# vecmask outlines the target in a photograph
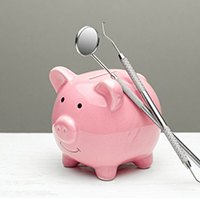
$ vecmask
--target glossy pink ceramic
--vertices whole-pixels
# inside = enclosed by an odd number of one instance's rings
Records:
[[[103,180],[112,180],[116,175],[118,165],[128,162],[132,162],[140,168],[147,168],[151,166],[152,162],[152,152],[158,140],[160,132],[159,128],[124,94],[119,84],[109,76],[105,70],[99,70],[77,75],[68,69],[62,66],[53,68],[50,72],[50,80],[57,94],[57,97],[54,105],[52,117],[52,129],[57,143],[63,154],[63,165],[66,167],[74,167],[81,163],[94,168],[96,173],[97,177]],[[122,70],[113,69],[112,71],[123,79],[132,90],[136,94],[142,99],[126,72]],[[160,109],[159,101],[154,91],[143,76],[139,75],[141,80],[157,106]]]

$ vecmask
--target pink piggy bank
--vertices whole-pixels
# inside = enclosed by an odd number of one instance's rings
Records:
[[[62,152],[62,162],[65,167],[74,167],[81,163],[94,168],[96,173],[97,177],[103,180],[111,180],[115,178],[118,166],[124,163],[132,162],[138,167],[144,169],[149,168],[152,163],[152,152],[158,140],[160,132],[159,128],[124,94],[122,89],[118,82],[110,78],[110,75],[104,70],[94,71],[77,75],[68,69],[60,66],[53,68],[50,72],[50,81],[57,94],[57,97],[54,105],[52,117],[52,129],[58,146]],[[114,69],[111,71],[121,78],[132,90],[136,95],[142,99],[138,91],[130,79],[126,71]],[[140,78],[159,110],[160,108],[159,101],[154,91],[143,76],[139,74]]]

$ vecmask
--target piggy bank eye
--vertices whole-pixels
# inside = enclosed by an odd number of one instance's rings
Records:
[[[82,108],[82,104],[80,102],[77,106],[79,109]]]
[[[64,102],[65,98],[63,96],[61,99],[62,104]]]

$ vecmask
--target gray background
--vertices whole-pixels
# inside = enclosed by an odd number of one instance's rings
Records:
[[[134,61],[136,71],[145,75],[157,93],[160,99],[164,116],[168,122],[175,131],[200,131],[199,105],[200,95],[199,80],[200,64],[200,0],[195,0],[121,0],[103,0],[99,1],[89,0],[70,1],[64,0],[0,0],[0,132],[14,131],[19,132],[46,132],[51,131],[51,112],[55,95],[48,79],[49,70],[56,65],[62,65],[66,66],[78,74],[100,68],[91,58],[85,58],[78,55],[74,47],[74,36],[83,25],[90,25],[101,31],[101,21],[107,21],[107,31],[133,64]],[[102,39],[97,55],[111,68],[122,68],[111,45]]]

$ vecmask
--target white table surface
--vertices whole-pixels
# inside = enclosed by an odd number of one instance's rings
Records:
[[[112,181],[102,181],[97,179],[92,169],[83,166],[75,168],[63,168],[61,161],[61,153],[55,142],[52,134],[24,133],[17,134],[13,133],[0,133],[0,197],[4,198],[11,197],[35,197],[46,197],[50,198],[59,197],[65,198],[76,197],[80,197],[108,198],[113,197],[118,198],[129,197],[133,198],[138,197],[158,198],[173,197],[190,198],[200,197],[200,185],[193,178],[190,173],[181,163],[163,134],[162,134],[154,152],[154,163],[150,169],[143,170],[137,169],[131,165],[122,166],[118,172],[117,177]],[[198,156],[200,156],[200,133],[177,133],[177,136]],[[200,179],[200,170],[193,165],[195,171]]]

